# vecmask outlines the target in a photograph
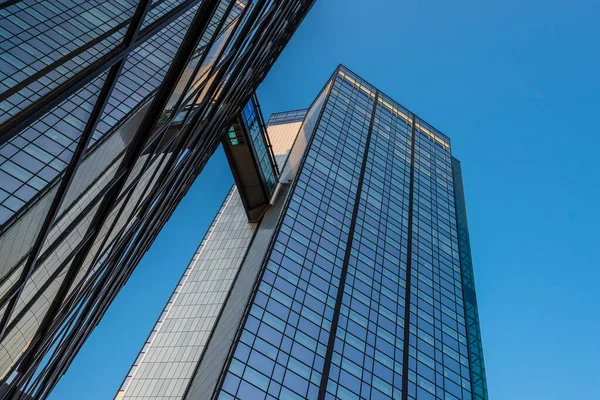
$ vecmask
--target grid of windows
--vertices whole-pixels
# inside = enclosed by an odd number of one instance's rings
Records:
[[[128,21],[133,14],[137,2],[133,0],[115,1],[88,0],[84,2],[76,2],[65,0],[47,0],[39,2],[19,2],[0,11],[0,49],[3,53],[3,67],[0,73],[0,90],[2,102],[0,106],[0,123],[4,121],[47,93],[113,48],[121,42],[127,29]]]
[[[22,349],[24,349],[42,320],[52,300],[56,294],[68,267],[70,250],[77,247],[83,239],[102,200],[100,199],[91,204],[91,209],[84,212],[78,207],[89,201],[88,195],[93,193],[86,193],[85,197],[80,198],[77,205],[54,226],[45,244],[57,246],[44,261],[38,264],[28,280],[17,304],[10,323],[14,324],[14,328],[10,330],[5,340],[0,344],[0,349],[7,350],[0,358],[0,370],[5,371],[16,358]],[[127,220],[125,216],[132,212],[136,199],[143,194],[144,183],[148,182],[154,170],[158,166],[155,162],[144,174],[141,185],[135,189],[132,200],[125,204],[121,201],[119,205],[124,205],[123,215],[117,220],[117,212],[121,207],[115,208],[102,228],[104,235],[96,239],[93,246],[92,254],[99,250],[104,237],[108,237],[108,243],[117,234],[126,228]],[[79,283],[100,264],[92,265],[90,257],[86,260],[74,281]],[[115,221],[115,229],[109,234],[106,230]],[[62,233],[67,235],[62,239],[56,238]],[[79,216],[84,218],[77,222]]]
[[[151,97],[162,81],[191,22],[197,6],[191,9],[141,45],[130,54],[125,64],[101,118],[95,131],[90,145],[123,122],[130,113]]]
[[[451,158],[449,149],[434,140],[424,132],[427,128],[420,120],[415,133],[412,245],[411,250],[411,273],[408,378],[408,399],[471,399],[469,364],[464,316],[454,201]]]
[[[103,82],[104,74],[40,119],[0,148],[0,225],[5,223],[12,216],[26,203],[64,170],[69,162]],[[90,147],[104,135],[116,129],[125,121],[142,105],[151,98],[160,84],[197,9],[197,5],[191,9],[141,45],[130,54],[125,64],[90,142]],[[219,21],[224,15],[226,4],[221,3],[198,48],[204,50]],[[193,69],[201,55],[201,50],[191,59],[189,69]]]
[[[271,125],[288,124],[296,122],[300,122],[303,121],[309,109],[300,110],[285,112],[276,113],[272,114],[267,123],[267,125]]]
[[[55,88],[121,43],[137,5],[137,1],[130,0],[118,1],[87,0],[83,3],[62,0],[37,2],[33,4],[18,3],[0,11],[0,49],[3,53],[3,68],[0,72],[0,124]],[[137,68],[131,74],[136,77],[165,73],[161,60],[161,52],[169,52],[173,42],[182,37],[189,22],[183,18],[185,27],[174,25],[162,33],[162,42],[156,39],[140,52],[141,56],[133,65]],[[172,0],[154,0],[143,22],[143,30],[182,2]],[[228,2],[222,2],[215,16],[218,22]],[[207,31],[207,37],[213,36],[215,23]],[[131,61],[124,71],[132,69]],[[133,87],[128,91],[135,92],[137,88]],[[234,18],[236,14],[232,13],[229,18]],[[129,78],[138,83],[139,79]],[[148,71],[145,64],[151,66]],[[147,90],[142,87],[141,92]]]
[[[86,124],[93,105],[103,84],[106,74],[103,74],[70,97],[25,130],[0,147],[0,225],[4,223],[51,181],[66,167],[72,156],[81,134]]]
[[[234,186],[230,191],[174,291],[128,374],[115,398],[117,400],[151,400],[181,399],[192,375],[196,363],[200,358],[238,271],[257,225],[248,222],[241,200]]]
[[[0,249],[4,255],[2,266],[2,276],[29,250],[35,238],[35,234],[54,195],[55,190],[45,194],[39,201],[31,201],[32,197],[45,187],[50,188],[49,184],[67,165],[105,78],[105,73],[40,119],[0,148],[0,176],[3,189],[12,188],[14,192],[11,196],[0,189],[1,200],[6,200],[0,208],[0,224],[4,224],[17,210],[26,204],[28,209],[34,208],[34,213],[27,213],[21,218],[12,219],[16,223],[1,238]],[[163,63],[162,69],[165,70],[175,53],[179,42],[172,42],[181,40],[193,16],[194,8],[173,22],[133,52],[120,79],[131,75],[130,71],[148,70],[153,61],[139,57],[132,63],[132,58],[141,52],[148,51],[148,45],[154,43],[159,39],[169,38],[171,42],[157,46],[152,50],[159,55],[154,60],[161,59]],[[8,282],[13,282],[18,276],[18,270],[13,270]],[[113,93],[113,99],[122,99],[116,89]],[[125,89],[135,96],[134,91],[140,88],[130,87]],[[154,90],[161,81],[153,80]],[[214,23],[210,31],[214,33]],[[162,55],[169,52],[168,57]],[[223,17],[221,12],[217,17]]]
[[[410,177],[411,121],[405,118],[409,113],[402,113],[384,106],[386,99],[380,94],[377,103],[361,191],[342,302],[327,387],[328,397],[348,399],[371,398],[400,398],[402,387],[404,309],[405,297],[409,199],[408,190]]]
[[[218,398],[256,399],[261,398],[316,398],[319,389],[346,246],[348,239],[373,101],[373,94],[367,94],[360,86],[338,77],[332,88],[340,93],[336,96],[331,96],[324,107],[321,123],[315,133],[297,183],[269,258],[266,269]]]
[[[315,130],[272,247],[266,259],[264,270],[228,365],[224,371],[218,399],[300,399],[304,398],[353,399],[472,400],[472,394],[470,350],[473,340],[481,353],[480,333],[467,334],[465,314],[470,326],[479,324],[465,309],[463,299],[475,294],[463,293],[452,160],[449,139],[385,95],[381,94],[347,69],[340,67]],[[485,392],[485,376],[478,372],[477,391]],[[287,113],[279,113],[268,122],[281,120],[294,121]]]
[[[114,297],[193,180],[194,176],[214,151],[224,130],[244,104],[249,92],[260,82],[312,4],[312,0],[295,0],[289,4],[277,2],[250,2],[221,0],[217,2],[154,0],[152,4],[159,13],[151,9],[143,25],[153,28],[140,34],[146,43],[134,43],[134,48],[126,49],[127,56],[109,105],[93,138],[96,143],[78,164],[70,186],[65,194],[57,185],[65,165],[54,168],[55,176],[14,215],[2,225],[1,246],[3,273],[3,289],[13,297],[5,297],[2,302],[7,318],[2,324],[3,345],[21,335],[6,348],[12,371],[31,372],[35,377],[32,384],[24,374],[14,374],[10,384],[19,389],[24,388],[36,398],[46,396],[104,311],[98,304],[105,304]],[[75,92],[70,83],[89,82],[96,77],[96,70],[79,70],[77,65],[61,66],[89,49],[95,57],[105,51],[92,48],[91,42],[71,41],[68,51],[49,64],[34,66],[40,69],[18,81],[10,81],[7,87],[19,91],[50,70],[59,74],[50,84],[53,96],[31,97],[31,107],[15,119],[23,129],[30,124],[35,128],[45,128],[49,110]],[[90,1],[67,3],[107,32],[122,32],[121,24],[129,19],[124,10],[110,9],[111,15],[99,15],[87,5],[96,4],[101,8],[111,6],[111,2]],[[40,16],[47,19],[58,18],[66,1],[26,1],[9,1],[2,7],[1,18],[11,12],[43,4],[46,10]],[[236,37],[231,43],[217,41],[211,49],[228,49],[227,59],[219,58],[206,48],[221,22],[225,22],[226,38]],[[11,117],[3,125],[6,143],[22,150],[13,143],[34,138],[13,137],[15,133]],[[93,223],[83,233],[57,226],[57,221],[66,221],[75,226],[89,215]],[[184,94],[194,107],[179,107],[189,118],[178,120],[174,110]],[[136,132],[143,126],[170,124],[155,132]],[[242,22],[230,30],[228,26],[243,11],[247,11]],[[205,35],[195,52],[190,46],[202,31]],[[73,144],[56,141],[48,134],[48,139],[72,152]],[[180,46],[178,65],[172,65],[175,44]],[[90,103],[77,99],[82,109],[88,113],[92,108]],[[95,197],[84,200],[92,207],[78,208],[89,191]],[[59,119],[71,126],[71,114],[65,112]],[[202,117],[191,121],[189,117],[198,108],[202,110]],[[157,147],[142,147],[147,134]],[[68,272],[63,283],[57,279],[59,268]],[[171,113],[157,123],[163,105]],[[193,16],[197,23],[189,30],[193,15],[199,8],[207,12]],[[10,170],[9,179],[20,179],[19,170]],[[105,40],[102,32],[87,29],[98,36],[91,40]],[[28,253],[35,238],[41,239],[34,252]],[[40,242],[48,234],[54,237],[50,245]],[[28,308],[39,303],[44,305],[31,314]],[[159,95],[154,103],[148,103],[156,88]],[[116,0],[121,7],[134,2],[128,0]],[[116,59],[100,58],[106,67]],[[58,159],[65,149],[59,148],[52,157]],[[85,312],[73,314],[69,311],[75,306]],[[49,276],[44,274],[42,263],[48,263]],[[230,5],[234,9],[226,18],[223,13]],[[113,160],[114,169],[102,174]],[[53,210],[62,201],[57,218]],[[74,80],[70,79],[76,71],[83,72]],[[174,94],[167,103],[162,95]],[[187,65],[182,64],[189,56],[194,60]],[[62,35],[64,29],[58,24],[55,29]],[[57,238],[51,233],[66,229]],[[63,136],[68,126],[57,130]],[[100,259],[101,263],[90,266],[90,262]],[[206,25],[208,15],[215,23]],[[177,13],[159,16],[168,10]],[[195,95],[204,92],[200,102]],[[155,110],[145,118],[148,108]],[[72,243],[71,233],[79,237]],[[23,349],[25,356],[15,359]],[[108,183],[115,189],[106,192]],[[50,203],[52,212],[45,218]],[[59,48],[59,42],[47,43]],[[179,128],[175,122],[188,124]],[[74,261],[60,261],[75,256]],[[72,141],[80,140],[80,132]],[[70,75],[68,82],[60,79]],[[104,257],[111,248],[114,252]],[[178,74],[181,80],[174,84]],[[208,54],[206,61],[199,63]]]
[[[151,9],[146,15],[144,21],[142,25],[142,29],[145,28],[155,21],[161,16],[165,14],[173,9],[182,2],[180,0],[151,0]]]

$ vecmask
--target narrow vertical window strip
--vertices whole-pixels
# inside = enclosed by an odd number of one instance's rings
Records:
[[[412,261],[413,217],[414,193],[415,157],[416,137],[416,116],[412,115],[411,149],[410,168],[409,199],[408,222],[407,258],[406,269],[406,287],[404,311],[405,311],[404,322],[403,353],[402,378],[402,400],[408,400],[408,394],[409,349],[410,325],[410,306]]]
[[[373,100],[373,105],[365,146],[359,181],[356,194],[351,224],[347,241],[338,290],[329,337],[328,342],[321,379],[318,398],[320,400],[324,400],[327,392],[327,388],[337,330],[344,292],[345,284],[352,247],[360,203],[360,199],[363,185],[368,158],[370,142],[372,135],[379,95],[379,91],[376,91]]]

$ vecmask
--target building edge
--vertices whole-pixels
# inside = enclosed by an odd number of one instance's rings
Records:
[[[457,233],[459,241],[459,251],[463,289],[463,296],[467,333],[468,348],[470,363],[472,394],[474,400],[488,400],[488,395],[482,343],[478,310],[475,287],[474,275],[469,234],[461,164],[458,159],[452,156],[452,167],[457,225]]]

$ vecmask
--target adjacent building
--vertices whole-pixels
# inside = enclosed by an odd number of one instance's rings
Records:
[[[74,1],[59,0],[27,1],[11,0],[0,4],[0,235],[0,398],[14,398],[17,392],[35,399],[47,397],[202,168],[223,139],[236,134],[243,143],[230,152],[233,171],[252,163],[265,168],[241,180],[240,190],[250,215],[260,218],[278,175],[260,121],[250,120],[244,109],[254,107],[253,93],[311,7],[313,0],[294,0],[283,2],[243,0],[96,0]]]
[[[488,400],[460,164],[451,154],[450,138],[341,65],[308,109],[276,114],[269,119],[267,131],[280,176],[266,207],[257,218],[248,216],[239,179],[230,191],[114,399],[118,400],[283,399],[309,399]]]

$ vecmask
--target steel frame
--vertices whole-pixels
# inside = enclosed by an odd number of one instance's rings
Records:
[[[81,162],[104,109],[109,99],[124,64],[124,58],[113,65],[110,69],[90,115],[74,153],[66,169],[56,193],[28,257],[17,283],[18,287],[9,302],[0,322],[0,341],[4,338],[7,325],[12,315],[18,299],[24,288],[25,283],[32,273],[42,247],[48,235],[66,194],[70,187],[76,172]],[[134,14],[123,40],[123,46],[130,47],[138,35],[141,24],[148,10],[151,0],[141,0]]]
[[[133,139],[120,162],[117,173],[97,197],[102,199],[85,236],[55,272],[55,278],[68,266],[65,277],[32,341],[7,374],[12,390],[1,398],[14,398],[26,393],[37,398],[46,398],[127,279],[217,146],[229,123],[242,109],[312,5],[315,0],[273,1],[258,0],[252,7],[245,7],[216,62],[204,75],[205,81],[195,92],[194,104],[205,89],[205,95],[196,111],[190,109],[178,134],[166,143],[170,153],[152,153],[161,143],[169,123],[152,133],[164,108],[221,1],[228,1],[227,12],[209,43],[175,108],[174,115],[183,108],[183,101],[197,72],[236,0],[204,0],[200,5],[171,65]],[[13,318],[17,302],[28,280],[37,266],[52,253],[52,246],[41,255],[41,249],[58,217],[58,213],[88,147],[89,142],[127,57],[135,48],[199,2],[195,0],[185,1],[145,28],[140,27],[150,7],[150,0],[140,0],[122,43],[104,56],[0,126],[0,144],[4,143],[53,107],[105,72],[106,77],[73,156],[65,171],[44,221],[17,282],[0,307],[6,307],[0,326],[0,336],[3,340],[16,327],[26,308]],[[153,172],[125,223],[126,229],[121,230],[108,244],[109,238],[145,172],[155,162],[162,167]],[[92,268],[86,280],[75,283],[76,277],[98,239],[102,243],[93,257]],[[125,187],[139,157],[148,148],[151,154],[136,177]],[[117,215],[103,239],[98,236],[108,217],[116,211]],[[33,304],[43,292],[43,288],[29,303]],[[123,205],[118,211],[114,208],[121,200]],[[67,235],[61,235],[55,243],[60,243]],[[41,363],[49,352],[50,358]],[[81,219],[81,214],[71,226]]]
[[[4,144],[26,127],[81,88],[120,61],[124,59],[136,48],[199,2],[201,0],[187,0],[140,31],[141,26],[137,27],[135,34],[136,39],[126,46],[125,37],[122,43],[73,76],[56,88],[23,110],[0,125],[0,145]],[[134,23],[133,17],[130,26]],[[75,52],[72,56],[78,55]],[[140,0],[140,4],[145,0]]]
[[[197,44],[209,23],[211,17],[219,4],[219,0],[205,0],[200,6],[180,47],[158,91],[127,150],[125,155],[120,164],[117,173],[120,177],[117,182],[104,196],[88,230],[87,235],[92,236],[76,254],[70,266],[60,287],[42,321],[25,355],[19,363],[19,369],[22,373],[28,371],[33,361],[33,356],[40,344],[40,340],[45,336],[53,320],[86,258],[94,241],[115,205],[119,194],[143,150],[145,144],[149,134],[151,134],[178,80],[186,66]],[[144,9],[143,15],[150,0],[145,0],[138,5]]]

